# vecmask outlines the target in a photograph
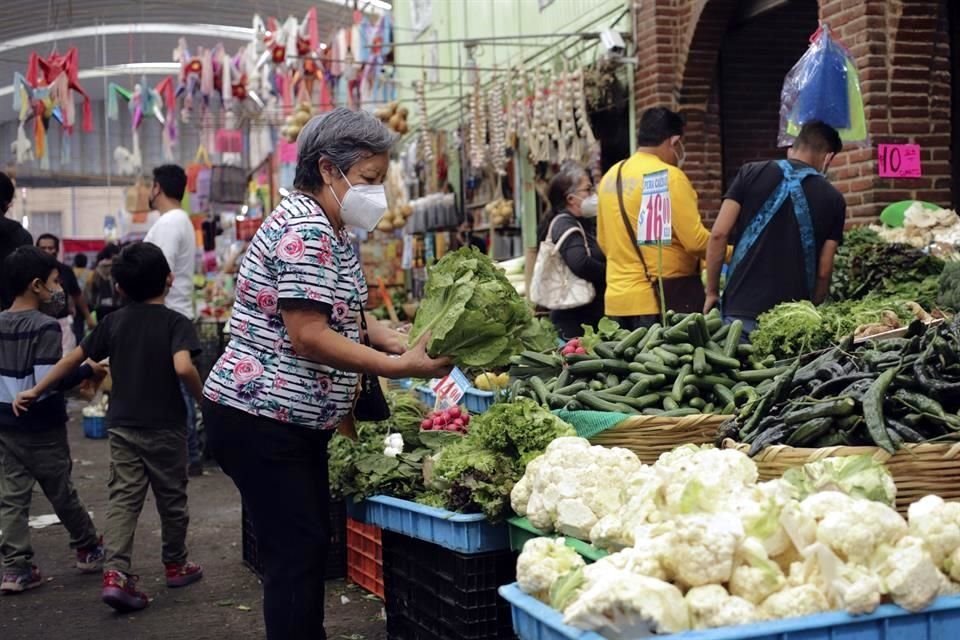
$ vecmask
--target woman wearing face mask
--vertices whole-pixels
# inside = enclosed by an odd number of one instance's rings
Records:
[[[573,229],[560,246],[560,255],[573,274],[593,284],[596,291],[593,301],[583,306],[560,310],[551,310],[549,317],[565,340],[584,335],[583,325],[596,326],[604,314],[604,300],[606,260],[596,238],[597,197],[588,173],[576,163],[565,162],[549,185],[548,196],[551,209],[541,222],[538,233],[539,240],[543,241],[549,232],[552,241],[557,245],[563,236]]]
[[[293,192],[282,201],[258,230],[240,264],[230,327],[231,340],[206,382],[203,412],[211,452],[238,488],[252,521],[264,567],[264,614],[268,640],[323,640],[324,576],[329,535],[327,445],[333,430],[350,422],[361,372],[392,378],[444,376],[451,368],[447,359],[431,359],[425,352],[426,338],[408,351],[405,337],[372,320],[366,329],[371,347],[361,341],[368,287],[347,233],[349,226],[373,231],[387,209],[383,184],[395,136],[371,114],[339,108],[309,121],[298,135],[298,161]]]

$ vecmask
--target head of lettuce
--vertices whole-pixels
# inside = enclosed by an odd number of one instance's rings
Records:
[[[488,369],[506,365],[511,357],[523,349],[521,335],[532,320],[530,308],[509,282],[503,272],[484,254],[472,247],[465,247],[446,255],[429,268],[425,294],[417,312],[409,343],[414,345],[424,333],[431,333],[427,351],[431,356],[442,355],[451,357],[458,366]]]

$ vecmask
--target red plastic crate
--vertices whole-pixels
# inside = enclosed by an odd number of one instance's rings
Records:
[[[379,597],[384,599],[384,586],[382,552],[382,530],[378,527],[361,523],[348,517],[347,522],[347,578],[361,587]]]

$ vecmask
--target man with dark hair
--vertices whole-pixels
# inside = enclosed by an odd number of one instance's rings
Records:
[[[684,310],[694,303],[698,308],[702,302],[702,288],[699,284],[700,260],[705,254],[709,233],[702,223],[695,190],[680,167],[685,155],[683,145],[684,122],[681,115],[663,107],[650,108],[642,114],[638,129],[638,149],[633,156],[613,166],[602,179],[599,189],[598,241],[607,259],[605,314],[616,318],[625,329],[647,326],[659,320],[660,302],[658,279],[673,280],[684,288],[674,288],[666,297],[667,309]],[[658,220],[669,209],[673,223],[655,238],[648,237],[648,220]],[[644,198],[644,183],[651,185],[650,197]],[[655,212],[649,211],[655,198],[659,206]],[[662,256],[655,241],[662,238]],[[691,292],[696,299],[690,302]]]
[[[57,260],[61,283],[68,298],[68,305],[61,310],[55,317],[61,324],[64,354],[70,351],[78,345],[73,330],[73,313],[74,309],[83,319],[90,330],[96,325],[73,269],[58,260],[60,248],[60,238],[47,232],[37,238],[36,246],[52,257]]]
[[[78,348],[62,359],[32,388],[17,395],[14,410],[21,412],[42,402],[43,394],[87,358],[98,361],[109,358],[114,381],[107,418],[111,464],[108,510],[105,522],[102,601],[123,612],[146,608],[150,599],[137,588],[137,578],[130,573],[134,536],[148,488],[152,486],[161,525],[162,555],[168,587],[184,587],[202,578],[202,567],[187,560],[186,536],[189,519],[187,507],[187,480],[186,413],[179,386],[183,383],[197,401],[203,393],[200,378],[192,359],[200,347],[195,328],[186,317],[164,306],[164,298],[172,283],[170,269],[161,249],[147,242],[128,245],[114,261],[111,272],[118,288],[131,303],[107,316]]]
[[[162,165],[153,169],[154,180],[149,201],[150,207],[160,212],[160,219],[151,227],[144,240],[158,246],[163,252],[173,274],[173,282],[169,293],[166,298],[166,306],[191,320],[195,318],[193,302],[194,277],[197,258],[196,233],[189,216],[181,207],[187,181],[185,171],[179,165]],[[202,475],[202,456],[196,426],[196,408],[188,391],[184,388],[182,392],[187,408],[187,428],[191,475],[196,476]]]
[[[5,172],[0,172],[0,264],[18,247],[33,244],[33,239],[30,233],[17,221],[7,218],[6,214],[11,207],[15,196],[15,186],[12,179]],[[4,283],[0,281],[0,310],[7,308],[16,294],[16,292],[7,292]]]
[[[71,481],[72,460],[66,430],[68,417],[62,391],[87,378],[106,375],[99,365],[82,364],[82,360],[65,373],[62,383],[37,399],[28,413],[17,415],[14,409],[15,393],[32,387],[62,356],[60,326],[47,312],[66,303],[56,259],[28,244],[15,250],[3,261],[1,274],[14,298],[11,309],[0,313],[0,368],[4,378],[0,386],[0,558],[2,565],[1,593],[9,594],[19,593],[45,584],[39,570],[32,562],[34,554],[30,539],[29,516],[34,486],[39,485],[70,535],[70,544],[76,551],[76,567],[84,572],[100,572],[103,560],[103,551],[95,528]]]
[[[707,254],[708,273],[705,310],[709,310],[720,301],[719,280],[728,240],[736,246],[728,270],[722,305],[723,314],[729,322],[740,318],[747,333],[756,327],[756,317],[784,301],[809,300],[818,304],[828,295],[835,254],[843,236],[846,208],[843,196],[826,179],[825,174],[832,160],[843,148],[837,130],[821,122],[810,122],[803,126],[785,160],[750,163],[742,167],[727,192],[712,231]]]

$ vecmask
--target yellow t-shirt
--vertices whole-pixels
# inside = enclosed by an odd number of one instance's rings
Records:
[[[687,176],[679,169],[650,154],[638,152],[626,160],[622,172],[624,207],[632,224],[636,226],[642,197],[643,176],[667,169],[672,216],[672,242],[662,248],[662,272],[658,267],[658,249],[656,245],[641,248],[651,277],[679,277],[700,273],[700,261],[705,255],[710,233],[704,226],[698,208],[697,195]],[[605,306],[607,316],[628,316],[659,314],[658,294],[647,279],[621,216],[616,188],[618,163],[607,172],[599,185],[598,224],[598,241],[607,259]]]

